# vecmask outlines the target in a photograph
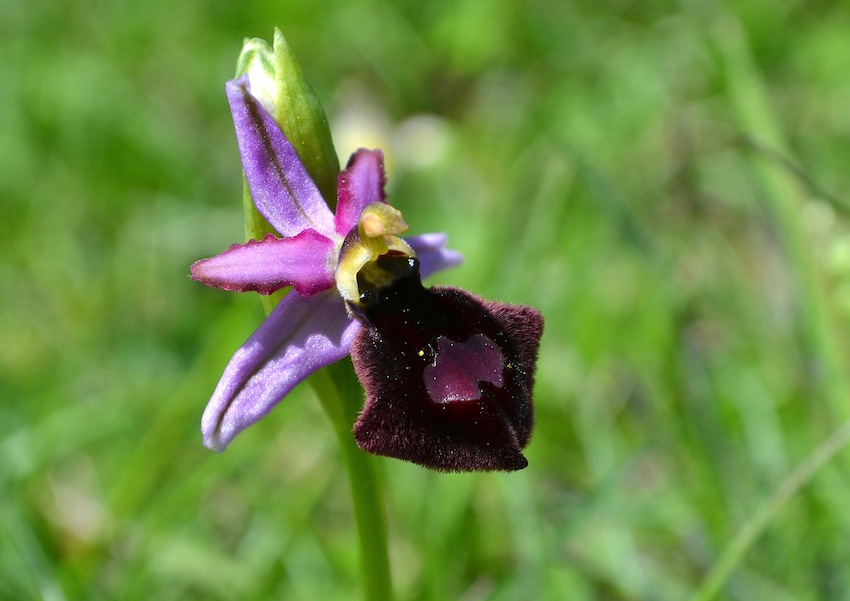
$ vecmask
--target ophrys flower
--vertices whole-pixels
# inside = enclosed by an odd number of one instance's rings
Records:
[[[533,420],[531,390],[543,318],[531,307],[484,301],[460,289],[423,287],[420,278],[460,262],[460,254],[446,249],[443,233],[401,239],[407,228],[401,213],[386,203],[382,152],[359,149],[339,175],[336,210],[333,214],[289,141],[252,91],[247,76],[229,82],[226,86],[246,178],[257,210],[280,235],[233,245],[218,256],[196,262],[191,269],[193,279],[228,290],[270,293],[288,286],[293,288],[229,362],[201,420],[205,444],[222,451],[236,434],[262,417],[296,385],[317,370],[351,354],[355,370],[366,391],[366,405],[354,428],[356,441],[363,449],[446,471],[519,469],[528,464],[521,452],[529,440]]]

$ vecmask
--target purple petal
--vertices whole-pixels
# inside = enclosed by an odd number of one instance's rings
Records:
[[[463,257],[459,252],[446,249],[447,237],[446,233],[429,233],[404,239],[414,250],[420,262],[420,274],[423,279],[436,272],[460,265],[463,261]]]
[[[311,179],[293,147],[274,120],[249,92],[247,75],[239,79],[228,81],[226,87],[244,170],[256,208],[282,236],[294,236],[308,227],[326,235],[333,234],[333,216],[315,184]]]
[[[208,286],[239,292],[256,291],[262,294],[268,294],[287,286],[293,286],[301,295],[310,295],[334,286],[333,272],[331,262],[334,245],[333,241],[311,229],[306,229],[294,237],[281,239],[269,234],[262,240],[252,240],[243,245],[235,244],[217,256],[195,262],[191,267],[192,278]]]
[[[205,445],[221,452],[238,433],[264,416],[295,386],[314,372],[349,355],[351,343],[361,325],[348,318],[343,302],[335,290],[330,290],[307,298],[291,291],[257,330],[234,355],[227,367],[203,415],[201,427]]]
[[[360,149],[352,155],[346,168],[339,174],[337,207],[335,218],[335,227],[338,234],[345,236],[357,223],[361,212],[367,205],[376,202],[384,202],[386,197],[384,190],[386,181],[382,150],[373,150]]]

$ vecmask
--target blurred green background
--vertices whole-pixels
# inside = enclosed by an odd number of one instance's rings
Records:
[[[190,1],[109,2],[0,0],[0,598],[5,599],[350,599],[358,597],[357,550],[346,479],[331,428],[309,386],[302,387],[219,456],[201,446],[199,417],[230,355],[264,317],[256,297],[211,290],[188,280],[188,265],[242,239],[241,172],[223,85],[233,74],[242,39],[283,30],[328,112],[342,161],[358,145],[386,148],[392,198],[416,233],[445,230],[466,264],[437,278],[488,297],[537,305],[546,317],[536,393],[538,418],[527,470],[516,474],[442,475],[383,459],[394,575],[401,600],[673,600],[690,598],[742,528],[758,534],[733,562],[719,599],[833,600],[850,598],[850,455],[839,453],[822,469],[794,473],[826,443],[836,452],[849,411],[850,249],[846,190],[850,189],[850,4],[835,2],[560,2],[549,0],[436,2],[347,0],[321,3]]]

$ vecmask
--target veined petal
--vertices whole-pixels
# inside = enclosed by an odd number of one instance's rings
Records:
[[[291,291],[257,330],[235,354],[228,365],[203,415],[202,430],[205,446],[222,451],[237,434],[267,414],[274,405],[310,374],[345,357],[360,326],[357,322],[349,319],[342,301],[334,289],[307,298]]]
[[[386,181],[382,151],[359,149],[352,155],[346,168],[339,174],[338,187],[338,199],[335,218],[335,224],[336,232],[342,236],[347,235],[350,230],[357,225],[359,216],[364,208],[368,205],[375,202],[385,202],[386,195],[384,189]]]
[[[462,255],[457,251],[446,249],[447,237],[446,233],[430,233],[404,239],[415,252],[420,262],[420,274],[423,279],[436,272],[460,265],[463,261]]]
[[[191,267],[191,278],[208,286],[239,292],[256,291],[262,294],[270,294],[286,286],[293,286],[301,295],[310,295],[334,286],[332,262],[334,242],[310,228],[293,237],[280,239],[270,234],[261,240],[252,240],[245,244],[235,244],[217,256],[195,262]]]
[[[226,83],[226,90],[231,109],[244,170],[256,208],[282,236],[293,236],[308,228],[312,228],[325,235],[330,235],[334,232],[333,215],[303,165],[292,145],[284,135],[277,124],[248,89],[248,77],[244,76]]]

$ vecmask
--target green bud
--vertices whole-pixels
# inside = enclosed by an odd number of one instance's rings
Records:
[[[326,115],[317,97],[304,78],[299,64],[280,30],[275,28],[273,48],[263,40],[257,38],[246,41],[238,61],[237,77],[247,73],[251,84],[251,92],[274,118],[298,154],[307,171],[332,209],[335,207],[339,162],[334,148]]]
[[[312,89],[303,77],[300,66],[280,30],[276,28],[274,39],[274,53],[275,67],[278,78],[278,95],[274,98],[277,111],[275,118],[281,125],[283,132],[294,146],[303,163],[332,210],[335,209],[339,168],[339,161],[335,151],[327,118],[319,101]]]
[[[261,103],[266,110],[272,115],[276,115],[275,102],[277,85],[276,79],[273,48],[264,40],[259,38],[245,39],[237,64],[236,78],[248,73],[251,84],[251,92]]]

